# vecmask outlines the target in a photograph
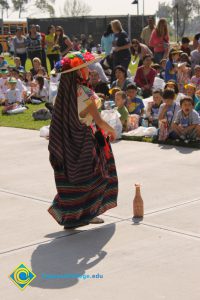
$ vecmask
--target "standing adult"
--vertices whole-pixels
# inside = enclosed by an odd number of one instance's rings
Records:
[[[149,45],[151,47],[154,49],[154,59],[155,63],[160,63],[160,62],[163,58],[168,56],[169,48],[169,34],[168,29],[167,22],[165,18],[161,18],[158,23],[156,27],[152,32],[152,34],[150,38]]]
[[[136,73],[135,79],[134,80],[138,87],[139,86],[142,90],[142,94],[144,98],[147,98],[151,96],[152,94],[152,89],[153,85],[156,75],[156,70],[155,70],[151,67],[152,63],[152,56],[147,54],[144,58],[143,61],[143,66],[139,67]]]
[[[90,35],[89,34],[88,39],[87,51],[92,52],[93,48],[95,48],[95,43],[92,35]]]
[[[149,43],[152,32],[155,28],[155,21],[154,17],[151,17],[151,15],[148,19],[148,24],[147,26],[143,28],[141,35],[141,39],[142,43],[147,44],[145,45],[149,46]]]
[[[101,46],[103,51],[105,51],[106,56],[109,55],[110,55],[113,45],[114,38],[114,34],[112,29],[111,24],[109,24],[101,39]]]
[[[73,44],[70,39],[66,34],[65,36],[64,30],[61,26],[57,26],[56,29],[55,39],[55,43],[59,45],[60,49],[60,54],[63,58],[73,47]]]
[[[140,43],[137,39],[133,39],[131,43],[131,52],[134,57],[135,57],[135,61],[136,61],[138,57],[139,59],[139,66],[141,66],[143,62],[143,57],[144,59],[145,55],[150,54],[153,58],[153,54],[152,52],[148,47],[147,45]]]
[[[45,33],[41,32],[40,27],[40,25],[36,25],[36,29],[39,34],[40,32],[41,38],[42,54],[41,59],[43,68],[44,67],[47,71],[46,55],[46,37]]]
[[[81,34],[80,37],[80,39],[81,49],[86,50],[88,45],[88,42],[85,34]]]
[[[48,32],[46,36],[46,42],[47,48],[46,53],[50,63],[51,69],[51,70],[53,69],[56,62],[59,61],[60,55],[59,47],[56,47],[55,42],[55,26],[51,25],[48,28]]]
[[[88,68],[84,68],[86,62],[93,62],[94,56],[79,53],[72,57],[69,55],[63,66],[66,73],[61,75],[58,93],[54,107],[54,111],[51,124],[49,141],[50,161],[54,170],[57,194],[52,204],[48,210],[58,223],[68,229],[94,223],[96,224],[105,222],[98,216],[109,210],[117,206],[118,183],[114,159],[110,144],[103,135],[102,130],[106,132],[111,139],[115,139],[116,135],[114,129],[107,124],[101,117],[98,111],[99,97],[83,83],[88,79],[89,72]],[[93,120],[100,130],[92,129]],[[76,70],[79,66],[80,70]]]
[[[30,28],[30,31],[27,37],[27,48],[28,56],[31,60],[31,61],[36,57],[42,60],[42,41],[41,34],[37,32],[37,30],[36,25],[32,24]]]
[[[114,70],[116,66],[120,65],[124,67],[127,70],[131,60],[131,55],[130,48],[131,44],[127,33],[123,30],[121,23],[119,20],[113,20],[111,23],[112,29],[114,33],[114,39],[113,46],[114,44],[113,53],[113,70]]]
[[[27,59],[26,42],[26,38],[23,34],[23,32],[22,28],[18,28],[17,27],[16,34],[13,41],[14,45],[14,54],[15,56],[20,58],[22,67],[25,67],[26,59]]]

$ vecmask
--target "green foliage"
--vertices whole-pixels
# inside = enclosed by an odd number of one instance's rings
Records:
[[[90,12],[91,11],[91,7],[83,1],[81,0],[66,0],[64,5],[63,10],[65,16],[74,16],[72,17],[88,15]]]
[[[52,17],[55,15],[55,10],[52,4],[56,3],[55,2],[55,0],[35,0],[33,3],[33,4],[35,7],[45,12],[48,12],[51,18]],[[20,17],[22,12],[25,11],[26,11],[26,5],[30,2],[32,3],[30,0],[12,0],[13,8],[14,11],[19,11],[19,17]]]
[[[173,6],[166,2],[160,3],[159,8],[157,12],[157,16],[160,18],[164,17],[165,18],[170,22],[174,19],[174,24],[177,24],[177,9],[178,11],[178,26],[179,36],[181,37],[184,35],[186,27],[187,24],[190,23],[194,16],[198,14],[200,7],[200,1],[198,0],[176,0],[173,2]]]
[[[50,17],[54,17],[55,15],[55,10],[52,4],[56,3],[55,2],[55,0],[49,0],[51,1],[45,0],[36,0],[35,3],[36,7],[40,9],[45,12],[47,12],[48,10],[48,12],[50,16]]]

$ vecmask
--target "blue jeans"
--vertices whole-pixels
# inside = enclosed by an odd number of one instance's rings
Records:
[[[162,52],[155,52],[154,55],[154,62],[158,64],[160,64],[160,61],[163,59],[165,51],[164,53],[164,51]]]

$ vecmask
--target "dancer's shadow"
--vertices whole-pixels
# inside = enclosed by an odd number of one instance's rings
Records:
[[[76,234],[60,238],[59,239],[60,232],[54,240],[49,243],[39,245],[35,251],[33,252],[31,260],[32,270],[37,276],[30,285],[33,287],[37,287],[45,289],[58,289],[70,287],[78,283],[80,279],[76,278],[69,279],[63,278],[55,279],[45,279],[43,274],[53,275],[58,274],[58,275],[69,274],[91,274],[88,270],[96,265],[104,258],[107,253],[102,250],[114,234],[115,230],[115,224],[102,226],[94,230],[89,230]],[[98,269],[95,273],[98,273]]]

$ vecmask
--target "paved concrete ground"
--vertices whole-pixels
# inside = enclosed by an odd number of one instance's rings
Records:
[[[48,161],[47,141],[40,138],[38,132],[18,129],[0,128],[1,145],[0,150],[1,163],[0,174],[0,231],[1,235],[0,252],[0,300],[37,299],[61,299],[80,300],[84,299],[93,300],[127,299],[140,300],[200,300],[200,220],[199,216],[200,206],[200,186],[199,181],[200,151],[192,149],[167,147],[150,144],[123,141],[113,145],[118,171],[120,186],[118,207],[107,212],[104,217],[106,222],[102,225],[91,225],[78,230],[64,231],[52,218],[46,211],[49,206],[55,194],[53,173]],[[8,278],[9,274],[22,262],[35,272],[38,277],[24,291],[20,291]],[[132,201],[134,194],[134,185],[137,181],[142,184],[142,193],[145,204],[145,217],[143,223],[137,226],[132,224]],[[44,279],[42,274],[102,274],[104,278],[96,279]]]

